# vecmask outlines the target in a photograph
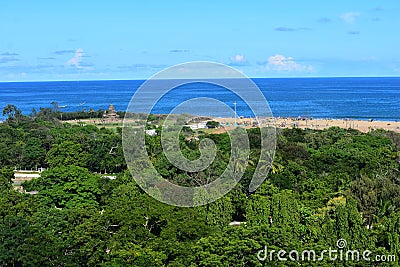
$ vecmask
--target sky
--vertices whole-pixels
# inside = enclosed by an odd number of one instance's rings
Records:
[[[291,0],[207,1],[148,0],[144,1],[115,0],[111,1],[43,0],[2,0],[0,6],[0,81],[94,80],[125,79],[146,79],[165,68],[177,64],[192,61],[209,61],[223,63],[233,67],[250,77],[321,77],[400,76],[400,2],[396,0],[339,0],[331,1],[311,0],[299,1]]]

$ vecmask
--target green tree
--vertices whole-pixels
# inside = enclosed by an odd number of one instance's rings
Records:
[[[12,167],[4,167],[0,169],[0,192],[8,191],[9,190],[12,188],[12,179],[14,176],[14,172]]]
[[[209,128],[218,128],[220,125],[220,123],[216,121],[207,121],[206,126]]]
[[[4,107],[2,112],[2,116],[7,116],[7,121],[10,122],[15,122],[18,124],[19,121],[22,117],[22,113],[15,105],[9,104],[8,105]]]
[[[37,178],[23,184],[24,188],[27,190],[34,190],[39,191],[39,197],[43,200],[46,205],[55,206],[61,208],[68,207],[92,205],[97,206],[101,191],[99,182],[101,178],[97,175],[90,173],[87,169],[76,166],[69,165],[67,166],[62,166],[49,169],[43,172],[40,178]]]
[[[28,169],[31,168],[36,168],[42,166],[44,166],[44,162],[46,155],[46,151],[42,146],[41,140],[38,138],[29,138],[25,144],[21,165]]]
[[[52,168],[59,166],[64,166],[71,165],[85,167],[87,163],[88,153],[83,150],[81,145],[70,141],[64,141],[59,144],[54,144],[52,148],[48,152],[46,158],[48,165]]]

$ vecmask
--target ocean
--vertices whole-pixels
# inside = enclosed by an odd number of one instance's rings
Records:
[[[281,117],[291,117],[304,116],[318,118],[334,118],[369,119],[393,121],[400,121],[400,78],[383,77],[385,78],[257,78],[253,79],[263,93],[269,104],[273,115]],[[111,102],[117,110],[126,110],[131,97],[144,81],[140,80],[107,80],[103,81],[66,81],[44,82],[6,82],[0,83],[0,109],[10,103],[16,105],[25,115],[29,115],[33,109],[39,110],[41,106],[47,108],[52,107],[52,102],[57,102],[62,111],[70,111],[107,109]],[[170,92],[162,98],[153,109],[152,113],[168,113],[176,106],[188,99],[201,96],[218,99],[233,108],[233,102],[237,102],[237,116],[252,116],[251,112],[240,98],[229,91],[209,84],[201,83],[195,83]],[[205,106],[204,110],[212,109],[213,102],[209,102],[209,107]]]

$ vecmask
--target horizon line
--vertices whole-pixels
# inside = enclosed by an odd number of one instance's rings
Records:
[[[318,79],[341,78],[400,78],[400,76],[395,76],[390,75],[386,76],[302,76],[280,77],[247,77],[250,79]],[[152,79],[150,78],[143,79],[139,78],[132,79],[93,79],[71,80],[35,80],[13,81],[0,81],[0,83],[21,83],[42,82],[83,82],[106,81],[144,81]],[[198,79],[214,79],[212,80],[219,79],[244,79],[242,78],[223,77],[221,78],[195,78]],[[192,80],[189,78],[182,78],[182,80]],[[169,80],[167,79],[157,79],[160,80]],[[181,78],[173,78],[177,80]]]

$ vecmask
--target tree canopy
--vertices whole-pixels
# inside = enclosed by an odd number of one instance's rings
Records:
[[[256,253],[266,247],[272,250],[322,250],[336,247],[339,239],[346,240],[348,249],[363,251],[369,249],[375,254],[396,255],[397,263],[383,262],[378,266],[396,266],[400,256],[400,135],[392,132],[374,131],[367,133],[337,128],[322,130],[287,129],[278,131],[277,151],[266,181],[253,193],[248,193],[248,186],[257,165],[261,147],[259,129],[248,129],[250,149],[249,161],[236,167],[244,169],[244,177],[233,190],[217,201],[196,208],[179,208],[161,203],[146,194],[136,183],[128,171],[122,152],[121,129],[109,129],[102,127],[73,125],[42,116],[23,117],[14,106],[8,106],[3,113],[9,117],[0,127],[0,266],[259,266],[332,266],[371,266],[370,262],[351,262],[337,261],[305,262],[259,261]],[[146,136],[146,148],[151,162],[164,178],[174,183],[186,186],[199,186],[214,180],[226,169],[231,153],[229,134],[182,132],[179,148],[184,156],[192,160],[200,157],[199,144],[205,138],[213,139],[217,148],[215,159],[209,167],[199,172],[189,172],[178,169],[168,161],[163,152],[159,135]],[[15,167],[25,169],[47,168],[39,177],[23,184],[24,190],[38,194],[21,193],[13,189],[12,182]],[[110,172],[117,179],[109,179]]]

